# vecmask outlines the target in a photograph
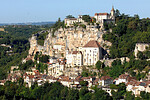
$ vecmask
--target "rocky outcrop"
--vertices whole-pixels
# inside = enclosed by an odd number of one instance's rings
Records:
[[[42,52],[42,54],[44,54],[48,55],[53,56],[57,54],[57,57],[59,54],[59,56],[63,54],[65,57],[65,50],[74,51],[78,50],[84,46],[87,43],[91,40],[97,40],[101,46],[101,47],[105,47],[102,45],[106,44],[110,46],[111,46],[111,43],[107,42],[109,41],[105,41],[102,39],[102,35],[105,33],[93,27],[91,29],[89,25],[89,28],[86,29],[78,27],[76,28],[64,28],[66,29],[60,28],[59,30],[54,33],[55,37],[52,37],[52,35],[51,31],[48,31],[49,34],[47,36],[44,42],[44,46],[41,46],[37,44],[37,34],[42,34],[43,32],[38,33],[34,35],[29,39],[30,43],[30,46],[29,55],[34,55],[38,50],[38,52]],[[58,50],[56,49],[57,47],[58,46],[62,47],[60,51],[60,49]],[[55,44],[55,49],[54,47]]]
[[[142,52],[146,50],[146,47],[149,47],[150,44],[142,43],[136,43],[134,53],[136,58],[139,51],[141,51]]]

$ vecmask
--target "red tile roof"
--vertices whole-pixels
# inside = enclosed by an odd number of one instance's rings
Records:
[[[82,76],[77,76],[75,79],[75,81],[81,81],[82,80]]]
[[[52,76],[48,76],[47,79],[57,80],[59,79]]]
[[[66,19],[73,20],[77,20],[77,18],[64,18]]]
[[[104,80],[113,79],[109,76],[103,76],[99,79],[102,80]]]
[[[101,47],[97,41],[96,40],[92,40],[88,42],[84,47],[94,47],[98,48]]]
[[[128,77],[127,80],[128,81],[136,80],[136,78],[134,77]]]
[[[96,83],[101,79],[97,78],[93,81]]]
[[[34,72],[37,76],[38,75],[40,74],[39,71],[39,70],[35,70]]]
[[[81,52],[81,51],[73,51],[72,54],[82,53]]]
[[[87,80],[91,78],[89,77],[82,77],[83,80]]]
[[[33,79],[34,77],[34,75],[28,75],[29,79]]]
[[[0,83],[5,83],[7,81],[5,80],[0,80]]]
[[[114,7],[113,6],[111,11],[114,11]]]
[[[33,59],[31,57],[27,57],[26,60],[26,61],[31,60]]]
[[[108,15],[108,13],[95,13],[95,16],[104,15]]]
[[[129,81],[126,85],[131,85],[135,86],[138,82],[137,80],[133,80]]]
[[[60,76],[58,81],[60,82],[63,81],[72,82],[74,80],[72,80],[67,76]]]
[[[126,74],[123,74],[118,77],[121,79],[128,79],[130,76]]]

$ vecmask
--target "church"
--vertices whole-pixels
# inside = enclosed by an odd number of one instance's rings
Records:
[[[109,15],[109,13],[95,13],[94,19],[95,18],[97,23],[104,24],[106,22],[115,22],[115,11],[113,6],[112,9]]]

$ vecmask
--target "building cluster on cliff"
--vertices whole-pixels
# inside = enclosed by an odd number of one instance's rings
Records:
[[[5,80],[2,80],[0,84],[4,85],[3,84],[6,80],[12,81],[17,81],[18,78],[21,77],[23,78],[25,83],[27,83],[27,86],[31,87],[35,82],[37,82],[39,86],[45,83],[45,82],[49,82],[49,83],[58,81],[64,85],[68,87],[75,88],[80,88],[80,82],[82,81],[86,81],[89,83],[87,84],[88,88],[90,88],[96,85],[100,86],[102,89],[106,91],[111,95],[111,89],[109,87],[110,84],[114,84],[118,85],[120,83],[125,83],[127,87],[127,91],[132,91],[135,95],[136,96],[140,95],[140,92],[143,91],[150,92],[150,81],[146,80],[137,81],[134,77],[132,77],[128,74],[124,74],[120,75],[117,79],[114,79],[108,76],[102,76],[101,78],[97,77],[83,77],[81,76],[82,70],[82,66],[95,66],[96,62],[100,60],[107,66],[111,67],[111,64],[114,59],[109,59],[106,54],[109,54],[109,48],[112,44],[109,42],[102,39],[103,34],[105,34],[105,31],[103,29],[104,23],[115,23],[115,11],[113,7],[110,14],[106,13],[95,13],[94,17],[92,17],[96,19],[96,22],[94,25],[88,25],[82,18],[82,14],[81,16],[80,14],[78,18],[66,18],[65,21],[66,26],[70,26],[67,28],[60,28],[54,33],[55,37],[52,36],[52,30],[42,31],[36,34],[33,34],[31,38],[29,39],[30,43],[30,48],[28,57],[22,60],[23,64],[24,63],[29,60],[31,60],[36,61],[35,59],[35,55],[40,52],[43,55],[49,55],[50,57],[48,62],[46,63],[48,67],[47,69],[47,73],[45,72],[44,74],[39,72],[40,71],[36,69],[36,66],[33,66],[30,71],[23,72],[19,70],[13,70],[19,68],[15,66],[12,67],[10,74],[9,74],[7,79]],[[135,57],[137,57],[137,53],[140,51],[142,52],[146,50],[146,47],[149,47],[149,44],[145,44],[137,43],[135,47]],[[37,35],[41,34],[46,32],[47,32],[49,33],[44,41],[44,45],[42,46],[37,43]],[[77,28],[71,27],[75,24],[73,23],[81,23],[86,25],[86,29],[82,27],[75,27]],[[121,62],[125,62],[131,60],[127,57],[122,57],[124,58],[117,58],[121,60]],[[100,72],[97,69],[93,69],[96,73]],[[100,28],[97,27],[96,23],[100,23],[99,24]],[[37,63],[39,63],[38,59]]]

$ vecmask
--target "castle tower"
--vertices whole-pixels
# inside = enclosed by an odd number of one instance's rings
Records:
[[[115,13],[114,6],[112,6],[111,15],[110,17],[113,19],[115,19]]]

